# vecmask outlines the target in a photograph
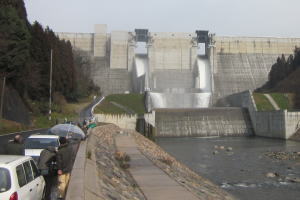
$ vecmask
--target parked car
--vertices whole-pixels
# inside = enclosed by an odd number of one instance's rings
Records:
[[[60,144],[59,141],[59,136],[55,135],[45,135],[35,134],[30,136],[25,140],[25,151],[24,151],[26,156],[30,156],[37,162],[39,158],[41,151],[45,149],[50,146],[55,147],[57,150]]]
[[[40,200],[44,199],[45,193],[45,182],[44,178],[40,174],[38,169],[35,163],[31,157],[27,156],[4,155],[0,155],[0,200]]]

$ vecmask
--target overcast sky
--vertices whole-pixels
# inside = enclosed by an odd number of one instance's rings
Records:
[[[153,32],[193,32],[196,30],[208,30],[218,35],[266,36],[291,37],[300,37],[300,25],[299,21],[300,5],[300,0],[146,0],[42,0],[25,0],[28,17],[31,22],[38,21],[44,26],[48,26],[57,32],[94,32],[94,24],[107,24],[109,32],[113,30],[119,30],[132,31],[136,28],[146,28]]]

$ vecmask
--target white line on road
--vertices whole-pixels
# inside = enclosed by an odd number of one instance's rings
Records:
[[[92,107],[91,112],[92,117],[94,114],[94,108],[99,104],[106,98],[104,97],[103,97]]]
[[[16,134],[21,133],[19,134],[33,131],[37,131],[46,129],[48,128],[41,128],[43,129],[38,129],[28,130],[17,132],[6,134],[1,134],[0,137],[5,136]]]

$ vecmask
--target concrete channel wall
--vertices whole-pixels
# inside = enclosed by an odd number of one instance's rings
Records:
[[[110,123],[115,124],[120,127],[120,128],[125,129],[135,130],[138,116],[136,115],[120,115],[102,114],[95,114],[96,121],[100,123]]]
[[[219,136],[233,136],[252,135],[253,133],[251,123],[246,109],[238,108],[209,108],[205,109],[160,109],[155,111],[156,137],[182,137],[189,136],[196,137]]]
[[[272,111],[258,111],[256,107],[254,99],[252,94],[249,90],[247,98],[245,100],[248,104],[246,105],[248,108],[252,123],[255,133],[255,135],[259,136],[275,138],[288,139],[295,134],[300,127],[300,112],[291,112],[286,110]]]
[[[87,140],[81,142],[79,149],[77,153],[73,168],[71,174],[70,180],[66,195],[66,200],[103,200],[101,192],[101,187],[99,184],[97,166],[95,155],[96,145],[96,139],[92,133],[93,129],[88,132],[89,136]]]

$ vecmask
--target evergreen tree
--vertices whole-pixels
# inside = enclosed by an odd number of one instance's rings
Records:
[[[25,65],[30,56],[29,51],[30,43],[29,45],[30,39],[30,35],[28,30],[23,20],[18,17],[17,11],[13,7],[9,6],[1,6],[0,9],[0,73],[7,76],[8,80],[21,78],[24,73]]]

